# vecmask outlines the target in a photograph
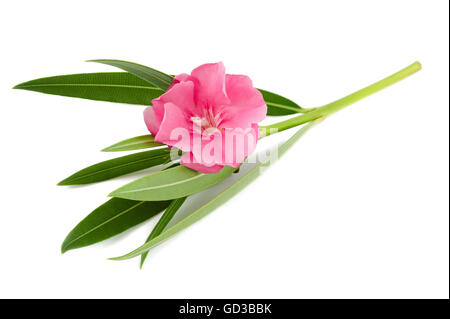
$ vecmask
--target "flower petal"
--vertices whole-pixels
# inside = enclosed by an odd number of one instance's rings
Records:
[[[175,84],[183,82],[190,80],[191,76],[190,75],[185,73],[182,73],[174,77],[174,79],[173,83]]]
[[[181,109],[176,105],[172,103],[165,103],[164,106],[164,116],[159,128],[159,130],[155,136],[155,141],[163,143],[172,146],[174,146],[184,151],[189,151],[191,146],[190,129],[190,123]]]
[[[245,159],[245,158],[251,154],[255,151],[258,140],[259,134],[259,129],[257,124],[253,124],[250,128],[244,129],[239,128],[231,129],[227,129],[223,130],[223,139],[222,143],[223,147],[222,165],[226,165],[234,167],[238,167]]]
[[[256,88],[254,88],[251,79],[244,75],[226,75],[226,91],[230,101],[230,105],[225,105],[220,108],[221,120],[220,127],[225,127],[229,128],[238,127],[245,128],[250,127],[252,123],[256,123],[265,119],[267,111],[267,107],[262,95]]]
[[[162,118],[162,116],[157,115],[155,111],[155,107],[153,106],[148,106],[144,111],[144,120],[147,127],[151,134],[156,135],[158,132],[161,124]]]
[[[157,105],[160,103],[166,104],[167,103],[172,103],[176,105],[189,117],[199,114],[200,110],[196,106],[194,99],[194,83],[190,81],[186,81],[174,85],[158,98],[153,100],[153,103]]]
[[[197,105],[208,106],[214,106],[228,104],[229,102],[225,89],[225,68],[222,62],[217,63],[205,64],[193,70],[191,76],[197,80],[195,84],[195,97]]]
[[[207,166],[200,163],[194,160],[194,157],[192,153],[185,153],[181,158],[181,164],[186,166],[187,167],[200,172],[203,173],[217,173],[225,166],[221,165],[215,165]]]

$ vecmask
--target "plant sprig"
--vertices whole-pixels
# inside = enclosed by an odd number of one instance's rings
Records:
[[[113,198],[97,208],[78,224],[68,235],[62,245],[62,252],[94,244],[114,236],[162,212],[162,216],[144,244],[131,252],[112,260],[122,260],[141,256],[141,268],[150,249],[171,237],[207,215],[244,188],[260,174],[260,167],[274,161],[270,158],[258,163],[246,173],[239,172],[237,181],[200,207],[170,227],[167,226],[188,196],[202,191],[228,178],[236,169],[227,166],[217,174],[204,174],[179,165],[170,158],[170,149],[155,141],[152,135],[146,134],[121,141],[103,149],[104,152],[132,151],[151,148],[152,150],[132,154],[105,161],[81,170],[60,182],[59,185],[75,185],[99,182],[133,172],[162,164],[176,163],[168,168],[149,174],[114,191],[110,194]],[[105,64],[119,68],[126,72],[91,73],[64,75],[37,79],[19,84],[13,88],[56,95],[111,102],[151,106],[151,100],[160,96],[168,89],[173,80],[173,76],[139,64],[118,60],[103,59],[89,61]],[[313,126],[328,116],[409,76],[420,70],[422,66],[417,62],[375,83],[333,102],[317,108],[304,108],[289,99],[275,93],[259,89],[267,105],[267,116],[298,115],[286,120],[266,126],[260,126],[260,137],[268,136],[285,130],[303,125],[290,139],[279,147],[278,154],[282,155],[302,136]]]

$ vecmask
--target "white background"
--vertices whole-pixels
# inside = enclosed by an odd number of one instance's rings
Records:
[[[0,30],[1,34],[0,119],[1,126],[0,297],[207,298],[225,297],[312,298],[449,298],[449,282],[448,77],[448,1],[240,1],[72,1],[8,1],[1,4]],[[39,77],[83,72],[116,71],[111,67],[82,61],[97,58],[123,59],[148,65],[169,73],[188,72],[202,63],[224,61],[228,72],[247,74],[254,80],[255,86],[272,90],[309,107],[323,105],[391,74],[417,60],[423,63],[423,71],[334,115],[314,129],[252,185],[203,220],[151,251],[143,271],[138,270],[138,259],[121,262],[105,260],[132,250],[144,241],[156,220],[150,221],[109,241],[61,255],[59,247],[68,232],[90,211],[106,200],[106,194],[142,173],[86,187],[58,188],[55,183],[86,166],[118,155],[98,152],[104,147],[122,139],[147,133],[142,118],[143,107],[67,98],[11,89],[16,84]],[[271,144],[289,136],[293,131],[266,139]],[[189,213],[187,204],[181,214]]]

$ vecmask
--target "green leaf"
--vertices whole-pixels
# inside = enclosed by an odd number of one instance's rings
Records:
[[[267,105],[267,115],[272,116],[290,115],[291,114],[303,113],[304,109],[303,109],[298,105],[294,102],[286,98],[274,93],[265,90],[259,89],[262,94],[265,101]]]
[[[154,166],[167,163],[170,161],[170,148],[162,148],[160,149],[152,150],[129,155],[101,162],[81,170],[60,182],[58,185],[76,185],[93,183],[102,181]]]
[[[68,235],[64,241],[61,248],[62,253],[72,249],[79,248],[94,244],[114,236],[154,216],[169,206],[170,201],[151,202],[135,201],[113,198],[97,208],[78,224]]]
[[[170,221],[174,216],[175,214],[186,200],[186,197],[185,197],[173,200],[169,206],[161,217],[158,222],[153,229],[151,233],[145,242],[147,242],[151,240],[157,236],[160,235]],[[141,255],[141,260],[140,265],[141,269],[143,265],[148,254],[148,251]]]
[[[56,76],[37,79],[22,83],[14,87],[14,89],[21,89],[56,95],[96,100],[132,104],[147,105],[151,104],[152,99],[159,97],[164,91],[137,77],[129,73],[123,72],[112,72],[108,73],[98,73],[76,74]]]
[[[132,182],[112,192],[109,196],[135,200],[143,200],[150,201],[175,199],[187,196],[201,191],[217,183],[232,174],[236,169],[226,165],[220,172],[213,174],[207,174],[196,171],[183,166],[178,166],[162,171],[156,172]]]
[[[257,165],[244,175],[236,182],[221,192],[212,199],[186,217],[167,229],[159,235],[144,244],[138,248],[127,254],[120,257],[110,258],[113,260],[123,260],[132,258],[140,255],[148,251],[153,247],[157,245],[196,222],[210,213],[244,188],[260,175],[261,170],[261,166],[273,162],[276,158],[270,157]],[[278,148],[278,157],[282,156],[287,150],[317,122],[310,122],[303,127],[287,141]]]
[[[138,71],[131,71],[135,69],[130,67],[126,72],[115,72],[89,73],[65,75],[41,78],[29,81],[16,85],[13,89],[20,89],[56,95],[94,100],[122,103],[144,105],[151,105],[151,101],[164,93],[168,86],[166,81],[172,83],[173,79],[170,75],[165,75],[166,82],[162,83],[164,90],[151,83],[149,76],[146,78],[142,75],[138,77]],[[260,89],[268,107],[267,115],[275,116],[301,113],[305,110],[290,100],[274,93]],[[112,65],[114,60],[96,60],[94,61]],[[122,64],[127,62],[120,61],[120,66],[114,62],[114,66],[126,69]],[[148,68],[154,71],[164,75],[164,73]],[[146,70],[144,66],[138,67]],[[135,68],[136,64],[130,63]]]
[[[102,150],[104,152],[109,152],[126,151],[157,147],[165,144],[159,143],[154,141],[154,136],[149,134],[135,137],[128,139],[122,141],[112,145]]]
[[[108,59],[97,59],[86,61],[89,62],[94,62],[101,63],[116,67],[128,72],[140,78],[165,91],[166,91],[173,81],[173,77],[162,72],[156,70],[149,67],[134,63],[125,61]]]

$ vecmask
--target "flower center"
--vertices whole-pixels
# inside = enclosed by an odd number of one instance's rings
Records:
[[[203,116],[192,116],[190,119],[195,125],[204,129],[218,128],[218,127],[220,123],[220,115],[218,114],[214,115],[213,111],[211,107],[205,107],[203,110]]]
[[[205,117],[193,116],[189,119],[197,126],[203,128],[207,128],[211,127],[210,123],[208,121]]]

